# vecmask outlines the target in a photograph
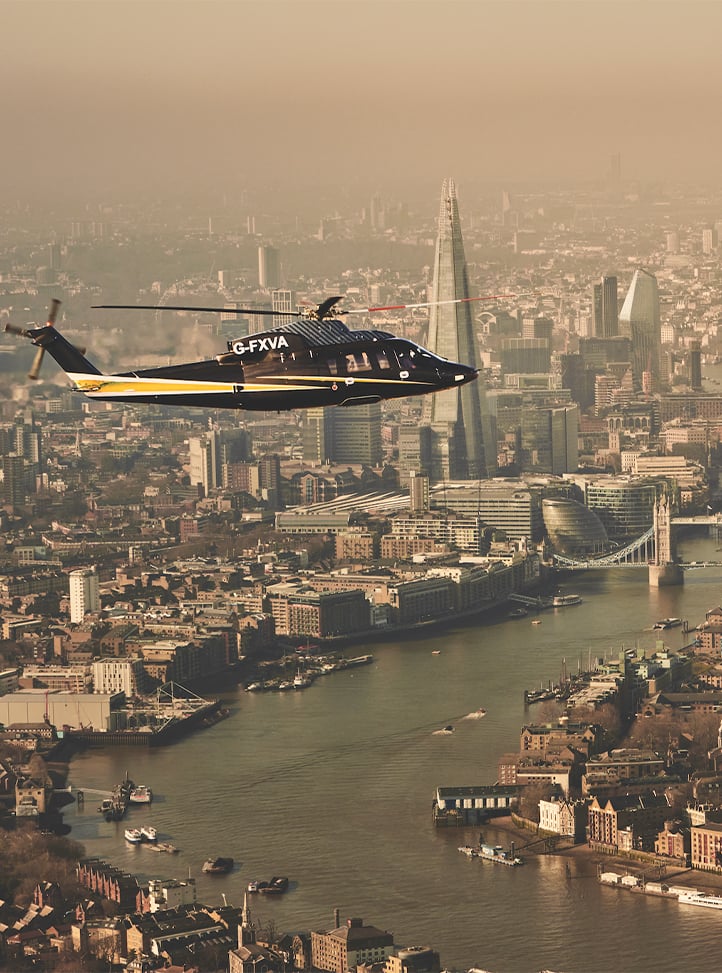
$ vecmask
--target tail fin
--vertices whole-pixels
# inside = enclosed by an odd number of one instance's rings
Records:
[[[99,375],[103,373],[85,357],[82,350],[69,343],[52,325],[47,325],[41,328],[29,330],[27,334],[35,345],[49,353],[66,373],[89,374]]]

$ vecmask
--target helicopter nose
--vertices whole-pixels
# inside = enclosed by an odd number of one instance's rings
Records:
[[[477,378],[479,371],[473,367],[460,364],[454,364],[453,370],[449,370],[448,377],[455,385],[464,384]]]

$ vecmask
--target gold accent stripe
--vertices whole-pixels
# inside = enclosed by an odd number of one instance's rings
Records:
[[[331,384],[347,388],[357,384],[414,385],[433,385],[428,382],[419,382],[408,379],[353,378],[353,382],[347,384],[344,379],[334,376],[281,376],[274,383],[264,382],[224,383],[200,380],[194,381],[174,379],[117,377],[109,375],[89,375],[85,373],[68,373],[78,390],[90,396],[137,395],[157,394],[170,396],[188,394],[240,394],[258,392],[319,390]],[[298,382],[321,383],[304,385],[290,384]],[[285,384],[278,383],[285,380]]]

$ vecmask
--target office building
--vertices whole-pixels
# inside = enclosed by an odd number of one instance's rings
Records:
[[[579,411],[577,404],[545,408],[522,408],[521,417],[521,447],[522,469],[551,473],[557,475],[576,471],[578,464]]]
[[[708,255],[712,254],[715,250],[717,246],[717,236],[714,228],[706,228],[702,230],[702,250],[703,254]]]
[[[333,419],[336,411],[329,408],[319,407],[305,410],[302,417],[302,457],[305,462],[314,465],[322,465],[330,463],[333,449]]]
[[[290,319],[288,315],[296,314],[298,310],[295,291],[286,289],[274,289],[271,296],[272,300],[272,310],[279,313],[272,317],[272,327],[280,327],[288,323]]]
[[[695,341],[690,344],[688,352],[688,363],[689,383],[691,388],[695,390],[701,390],[702,386],[702,378],[701,349],[699,341]]]
[[[332,460],[336,463],[361,464],[371,466],[378,466],[382,460],[381,426],[382,422],[381,404],[377,402],[335,409],[333,420],[333,447]]]
[[[501,361],[501,370],[503,375],[520,373],[525,374],[542,374],[550,371],[551,359],[550,342],[547,338],[527,337],[503,339],[500,355]]]
[[[639,267],[635,272],[619,316],[620,333],[630,338],[632,347],[632,373],[635,390],[657,390],[659,382],[661,348],[660,309],[658,288],[656,276]]]
[[[406,423],[402,423],[399,429],[398,443],[399,453],[399,469],[403,472],[414,470],[422,473],[429,474],[431,470],[432,440],[432,431],[430,426]]]
[[[263,495],[274,508],[280,505],[281,491],[281,478],[280,457],[276,454],[266,454],[259,460],[259,484]]]
[[[556,552],[572,557],[581,557],[599,555],[607,549],[609,543],[606,529],[595,511],[571,498],[564,497],[542,499],[542,511],[544,523],[551,545]]]
[[[189,439],[190,462],[190,479],[191,485],[202,486],[205,497],[220,485],[222,466],[220,452],[220,438],[217,432],[213,431],[202,437],[194,437]]]
[[[431,509],[455,513],[463,517],[478,517],[487,525],[504,532],[510,540],[530,539],[536,543],[543,535],[543,524],[540,490],[527,488],[526,484],[515,481],[495,481],[451,482],[438,485],[431,491],[430,504]]]
[[[619,325],[617,276],[603,276],[600,282],[593,285],[593,322],[594,336],[602,338],[616,337],[619,333]]]
[[[546,317],[540,316],[534,317],[524,317],[522,320],[522,338],[529,338],[544,339],[550,343],[552,338],[554,325],[552,320]]]
[[[626,477],[601,477],[583,484],[585,504],[592,510],[596,511],[611,540],[619,542],[631,540],[644,534],[652,525],[654,506],[661,486],[650,480],[631,479]]]
[[[24,504],[27,498],[26,467],[26,461],[24,457],[15,453],[8,453],[2,457],[3,482],[2,487],[3,500],[7,504],[14,507]]]
[[[143,692],[147,689],[145,671],[141,658],[100,658],[92,662],[92,673],[94,692],[104,694],[114,694],[122,692],[128,698]]]
[[[432,428],[432,479],[470,479],[493,474],[496,466],[496,449],[490,416],[486,407],[483,379],[480,375],[478,380],[426,397],[423,408],[423,421]],[[468,279],[455,184],[451,178],[443,182],[433,272],[433,300],[447,303],[432,305],[430,312],[428,338],[429,349],[447,359],[475,366],[477,362],[476,340],[470,303],[448,303],[470,298]]]
[[[80,624],[87,613],[100,611],[99,579],[96,569],[93,567],[88,569],[80,569],[69,572],[70,618],[71,624]]]
[[[347,970],[355,969],[359,965],[384,964],[395,951],[393,937],[390,933],[364,924],[361,918],[349,918],[344,926],[337,925],[334,929],[324,932],[311,932],[311,960],[313,968],[331,973],[343,973]]]
[[[281,282],[280,259],[280,254],[278,250],[271,246],[266,245],[258,247],[258,268],[259,286],[265,290],[271,290],[280,288]]]
[[[412,470],[409,474],[409,487],[410,509],[412,513],[423,513],[428,511],[430,506],[430,497],[429,490],[430,486],[428,476]]]

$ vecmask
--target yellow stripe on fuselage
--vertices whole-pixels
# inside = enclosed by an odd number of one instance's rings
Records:
[[[344,377],[332,376],[319,376],[279,375],[274,382],[250,381],[239,383],[229,383],[199,380],[187,380],[104,375],[91,375],[84,373],[68,373],[76,388],[91,397],[147,395],[230,394],[261,392],[318,390],[331,385],[350,387],[355,384],[416,385],[431,385],[431,382],[417,382],[410,379],[353,378],[348,384]],[[301,382],[313,384],[292,384]]]

